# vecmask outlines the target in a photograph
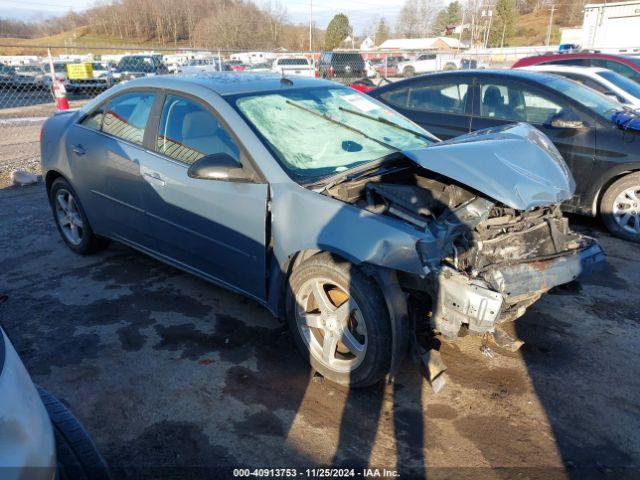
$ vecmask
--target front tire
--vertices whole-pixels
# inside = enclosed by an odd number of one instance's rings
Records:
[[[608,188],[602,198],[600,205],[600,211],[604,224],[611,233],[621,238],[635,242],[640,243],[640,172],[636,172],[625,176],[617,180]]]
[[[384,378],[390,367],[392,339],[390,321],[385,300],[375,281],[359,268],[328,253],[321,253],[306,260],[293,271],[289,279],[286,301],[288,325],[298,349],[309,361],[312,367],[326,378],[336,383],[353,387],[363,387],[375,384]]]
[[[58,399],[42,388],[38,387],[38,391],[52,423],[55,437],[57,460],[57,480],[109,480],[110,476],[106,462],[100,454],[91,438],[82,425],[75,417]]]
[[[91,254],[106,248],[108,241],[95,235],[77,195],[69,183],[64,178],[58,178],[53,183],[49,192],[49,198],[53,213],[55,223],[63,240],[70,249],[76,253],[83,255]]]

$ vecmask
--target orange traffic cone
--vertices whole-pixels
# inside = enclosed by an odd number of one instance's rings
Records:
[[[56,80],[52,86],[56,104],[57,110],[69,110],[69,102],[68,102],[66,89],[63,82]]]

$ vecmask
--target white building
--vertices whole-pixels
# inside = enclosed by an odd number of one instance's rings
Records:
[[[375,43],[371,37],[367,36],[360,44],[360,50],[370,50],[375,48]]]
[[[382,43],[379,47],[380,50],[398,50],[421,51],[431,50],[434,51],[451,51],[461,49],[466,49],[469,47],[465,44],[460,42],[458,38],[441,36],[439,37],[404,39],[389,39]]]
[[[615,3],[595,4],[586,4],[584,12],[584,18],[582,30],[582,48],[591,48],[608,49],[612,48],[623,49],[633,47],[640,47],[640,0]]]

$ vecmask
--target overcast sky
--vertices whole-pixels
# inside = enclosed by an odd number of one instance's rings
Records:
[[[324,28],[336,13],[346,13],[358,34],[369,24],[376,15],[383,16],[393,23],[404,0],[313,0],[314,19],[319,27]],[[38,20],[49,16],[63,14],[72,9],[79,11],[95,4],[96,0],[0,0],[0,16],[14,18],[22,20]],[[291,20],[298,23],[308,23],[310,0],[279,0],[286,7]],[[256,0],[256,4],[265,4],[269,0]],[[176,0],[176,5],[179,9],[179,0]]]

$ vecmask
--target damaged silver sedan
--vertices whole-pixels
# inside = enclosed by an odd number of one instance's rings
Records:
[[[364,387],[394,374],[406,353],[418,350],[414,332],[424,328],[448,341],[455,341],[462,329],[494,337],[498,345],[513,342],[500,325],[516,320],[549,289],[571,281],[604,258],[595,240],[572,232],[558,205],[572,196],[574,181],[557,150],[544,135],[525,123],[442,142],[384,105],[351,89],[322,80],[255,74],[213,74],[139,79],[112,88],[78,111],[58,114],[45,123],[42,134],[42,165],[54,218],[65,243],[78,254],[97,252],[111,238],[201,277],[251,297],[287,322],[297,345],[316,371],[338,383]]]

